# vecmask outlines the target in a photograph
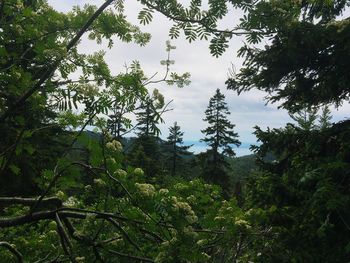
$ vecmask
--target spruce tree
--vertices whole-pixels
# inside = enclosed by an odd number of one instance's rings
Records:
[[[206,136],[199,141],[205,142],[210,148],[206,154],[206,166],[203,175],[205,179],[222,186],[223,190],[227,192],[229,186],[228,183],[228,177],[226,168],[229,166],[224,157],[234,157],[235,155],[232,145],[238,146],[241,144],[238,139],[238,134],[233,131],[234,125],[226,118],[230,113],[225,101],[225,97],[218,88],[215,94],[211,99],[210,97],[209,105],[205,112],[206,117],[202,120],[208,122],[209,126],[201,132]]]
[[[171,155],[169,159],[171,160],[171,175],[174,176],[176,175],[176,171],[177,165],[179,160],[181,160],[181,156],[189,154],[188,149],[192,146],[184,146],[183,143],[183,137],[184,133],[180,130],[180,126],[175,122],[174,121],[174,125],[169,128],[169,135],[167,138],[167,142],[166,144],[171,146],[170,150],[169,151]]]

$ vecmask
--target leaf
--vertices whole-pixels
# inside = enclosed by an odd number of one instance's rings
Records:
[[[24,146],[23,145],[24,150],[28,152],[30,156],[31,155],[35,152],[35,149],[32,145],[28,144]]]
[[[19,175],[20,171],[21,171],[19,167],[13,164],[12,163],[9,167],[12,172],[16,175]]]
[[[145,25],[150,23],[151,22],[153,18],[152,13],[153,11],[147,8],[145,8],[139,12],[138,19],[139,19],[141,24]]]

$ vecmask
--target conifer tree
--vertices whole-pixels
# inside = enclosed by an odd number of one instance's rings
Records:
[[[310,131],[316,129],[317,126],[315,122],[317,119],[317,108],[315,107],[311,108],[307,108],[299,111],[293,114],[289,114],[291,118],[295,121],[300,128],[306,131]]]
[[[180,130],[180,126],[175,121],[173,125],[169,129],[169,135],[167,138],[167,145],[170,145],[171,147],[170,151],[171,155],[170,160],[171,158],[171,172],[172,176],[176,175],[177,162],[180,160],[182,155],[190,154],[187,150],[193,145],[189,146],[184,146],[183,143],[183,137],[184,133]]]
[[[326,106],[322,108],[321,116],[320,114],[319,119],[319,123],[318,128],[321,130],[323,130],[332,126],[332,122],[331,121],[332,117],[331,112],[328,106]]]
[[[161,158],[162,160],[158,136],[160,133],[158,126],[159,122],[163,122],[161,116],[164,111],[164,97],[155,89],[151,95],[146,96],[139,107],[139,111],[136,113],[137,121],[137,133],[138,137],[135,141],[128,158],[130,163],[134,166],[144,168],[146,176],[150,177],[159,174],[161,169]]]
[[[225,96],[217,88],[215,95],[210,99],[208,108],[205,112],[206,117],[202,120],[208,122],[209,126],[205,129],[201,131],[206,137],[200,141],[206,142],[211,148],[212,154],[213,152],[214,161],[218,161],[219,155],[226,155],[231,157],[235,156],[235,152],[232,148],[232,144],[238,146],[242,143],[237,139],[239,135],[233,131],[234,126],[226,117],[230,114],[229,110],[225,101]],[[220,153],[221,148],[222,152]]]
[[[225,156],[232,157],[236,155],[231,145],[239,146],[241,144],[238,139],[238,134],[233,131],[234,125],[226,118],[230,113],[225,101],[225,97],[217,88],[215,95],[210,99],[208,107],[205,112],[206,117],[202,120],[208,122],[209,126],[201,132],[206,136],[199,141],[205,142],[210,148],[207,152],[207,166],[203,175],[208,180],[222,186],[225,192],[227,191],[228,185],[227,171],[224,169],[228,167],[228,164],[225,160]]]
[[[162,122],[160,110],[164,107],[164,97],[159,93],[156,88],[153,92],[152,96],[148,95],[141,103],[139,110],[136,114],[137,118],[137,125],[138,133],[139,137],[146,137],[153,136],[157,137],[160,133],[158,126],[159,122]]]
[[[107,126],[107,127],[109,131],[112,135],[115,138],[120,141],[122,137],[122,134],[127,132],[126,126],[126,122],[127,120],[123,115],[127,112],[125,109],[125,105],[120,105],[116,103],[117,104],[114,104],[112,109],[112,113],[108,115]]]

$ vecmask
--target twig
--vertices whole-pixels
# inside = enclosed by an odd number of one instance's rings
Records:
[[[138,251],[141,251],[141,248],[136,244],[137,243],[133,241],[125,230],[121,227],[119,223],[114,220],[110,218],[107,218],[108,221],[112,223],[112,225],[114,225],[121,233],[127,240],[130,244],[134,246]]]

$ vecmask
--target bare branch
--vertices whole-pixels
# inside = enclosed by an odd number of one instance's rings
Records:
[[[55,216],[55,218],[57,226],[57,231],[60,237],[62,247],[66,255],[70,258],[72,262],[75,262],[75,260],[72,254],[72,246],[67,234],[62,223],[58,213],[56,211]]]

